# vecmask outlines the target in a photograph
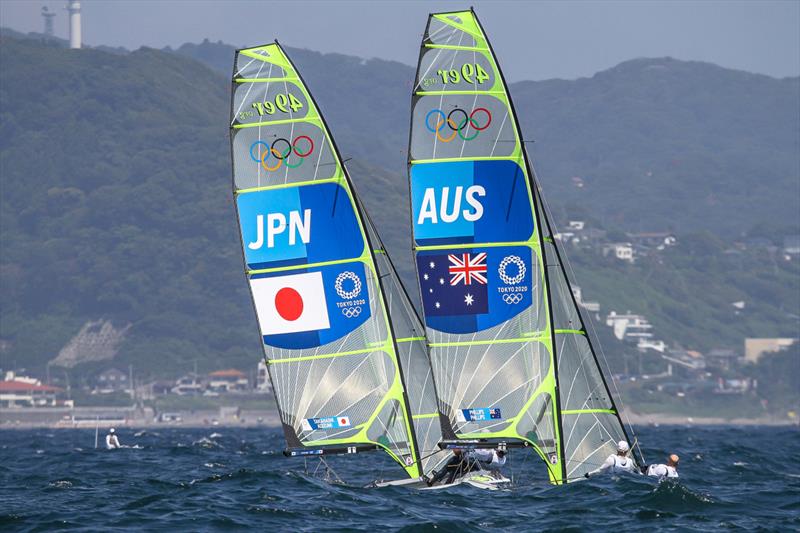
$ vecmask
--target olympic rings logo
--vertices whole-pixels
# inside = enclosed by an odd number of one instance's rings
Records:
[[[361,309],[360,305],[355,307],[347,307],[341,309],[343,315],[347,318],[352,318],[357,317],[361,314]]]
[[[509,285],[515,285],[521,282],[524,278],[526,271],[525,265],[522,259],[515,255],[511,255],[505,257],[501,262],[498,268],[498,273],[503,283]],[[512,277],[507,275],[506,269],[509,264],[513,264],[517,267],[518,271],[517,275]]]
[[[277,170],[284,164],[289,168],[296,168],[300,166],[305,158],[309,156],[314,150],[315,145],[312,139],[306,135],[301,135],[296,137],[291,143],[285,138],[278,138],[270,145],[264,141],[258,140],[254,142],[250,145],[249,153],[252,160],[256,162],[260,162],[262,167],[267,171],[273,171]],[[295,164],[289,163],[289,157],[293,154],[300,160]],[[267,161],[273,156],[278,162],[271,165]],[[257,155],[253,150],[258,146]],[[307,142],[307,146],[302,145]]]
[[[428,112],[425,118],[425,124],[428,130],[436,135],[437,139],[445,143],[449,143],[458,135],[462,140],[467,141],[473,140],[478,136],[480,132],[488,128],[492,121],[492,116],[490,111],[484,107],[475,108],[469,115],[464,109],[456,108],[446,115],[441,109],[435,108]],[[452,133],[445,137],[441,133],[444,129],[446,124]],[[436,124],[432,127],[430,119],[432,115],[437,115]],[[476,132],[468,137],[465,133],[470,127]],[[483,118],[485,115],[485,123],[481,126],[478,117]]]
[[[523,298],[523,295],[519,293],[514,293],[510,294],[503,294],[502,298],[505,303],[511,305],[516,304],[521,302]]]
[[[343,299],[352,299],[356,297],[360,294],[362,287],[362,283],[359,277],[351,271],[340,272],[335,281],[335,289],[339,297]],[[347,279],[351,280],[354,284],[353,290],[348,291],[344,290],[343,283]]]

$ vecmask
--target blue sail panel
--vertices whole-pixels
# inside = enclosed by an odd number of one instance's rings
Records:
[[[534,222],[527,190],[526,177],[522,169],[516,162],[508,160],[470,161],[440,162],[414,165],[411,169],[411,191],[414,237],[419,246],[480,242],[512,242],[527,241],[534,232]]]
[[[364,248],[364,240],[347,192],[340,184],[325,183],[304,186],[260,191],[240,195],[236,198],[246,262],[249,269],[254,270],[291,265],[314,263],[360,257]]]
[[[537,276],[537,270],[532,264],[532,249],[526,246],[511,246],[507,247],[480,247],[464,249],[425,251],[418,253],[416,258],[426,325],[430,328],[447,333],[462,334],[472,333],[493,327],[514,317],[532,305],[531,276]]]

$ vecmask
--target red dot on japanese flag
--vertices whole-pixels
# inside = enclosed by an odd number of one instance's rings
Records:
[[[284,287],[277,292],[275,298],[275,306],[278,313],[284,320],[293,321],[300,317],[303,311],[304,306],[302,297],[298,291],[289,287]]]

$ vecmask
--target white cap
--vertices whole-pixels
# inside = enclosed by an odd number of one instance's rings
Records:
[[[620,452],[628,452],[630,448],[628,443],[623,440],[618,442],[617,446],[617,450]]]
[[[114,428],[110,428],[109,432],[112,433],[116,432],[115,431],[115,429]]]

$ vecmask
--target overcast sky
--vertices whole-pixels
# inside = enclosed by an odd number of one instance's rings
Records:
[[[800,75],[800,0],[767,1],[531,1],[365,1],[145,0],[81,0],[84,42],[93,45],[103,44],[134,49],[144,45],[158,48],[211,39],[245,47],[278,39],[285,45],[321,51],[396,60],[412,66],[416,63],[419,43],[428,12],[461,9],[473,4],[498,54],[507,77],[512,80],[586,77],[631,58],[672,56],[679,59],[708,61],[727,67],[780,77]],[[20,31],[42,31],[41,6],[45,5],[59,13],[55,19],[56,35],[66,38],[68,25],[64,1],[42,0],[0,0],[0,24]]]

